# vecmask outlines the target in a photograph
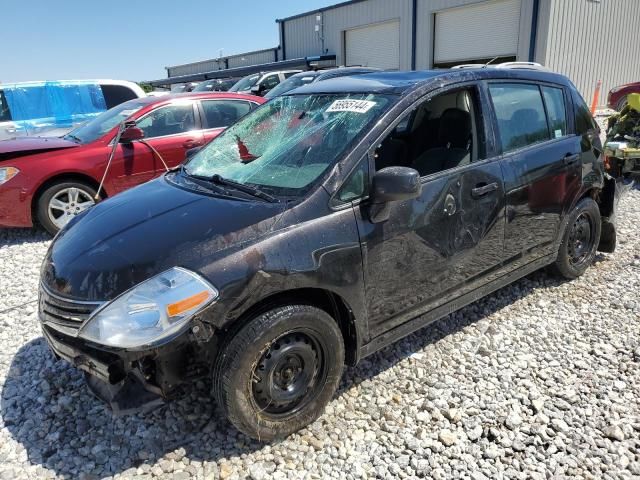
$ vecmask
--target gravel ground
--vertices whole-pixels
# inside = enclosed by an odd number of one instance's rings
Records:
[[[640,478],[640,268],[640,190],[631,191],[621,204],[619,249],[614,255],[599,255],[595,266],[575,282],[562,282],[539,271],[403,340],[346,371],[339,391],[323,416],[310,427],[279,443],[263,446],[239,434],[217,415],[203,383],[188,398],[146,415],[115,418],[89,394],[78,371],[53,358],[38,331],[35,301],[39,264],[49,241],[44,234],[30,231],[0,231],[0,422],[0,479],[59,477],[72,478],[229,478],[233,479],[336,478],[512,478],[533,479],[573,477],[592,478]]]

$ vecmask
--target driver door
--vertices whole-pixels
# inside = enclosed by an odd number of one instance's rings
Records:
[[[474,84],[465,88],[442,92],[410,110],[391,133],[385,137],[371,154],[370,167],[375,170],[393,166],[412,167],[421,174],[422,192],[417,199],[389,203],[390,212],[388,220],[376,224],[369,218],[366,201],[360,204],[355,211],[362,246],[367,308],[370,334],[374,338],[475,288],[499,268],[502,261],[505,224],[505,198],[504,183],[499,158],[488,158],[485,149],[486,115],[481,114],[480,91]]]
[[[165,165],[170,169],[177,166],[185,160],[186,151],[204,144],[204,137],[194,101],[182,101],[177,103],[161,106],[142,116],[136,120],[136,125],[146,134],[142,140],[119,144],[114,158],[112,176],[116,190],[121,191],[148,181],[160,175],[166,171]]]

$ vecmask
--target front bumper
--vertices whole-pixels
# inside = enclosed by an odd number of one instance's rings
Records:
[[[33,225],[31,213],[31,196],[26,188],[14,181],[18,180],[19,175],[0,186],[0,227],[30,227]]]
[[[205,338],[202,334],[203,328],[198,320],[200,328],[196,329],[200,335],[196,336],[189,330],[165,345],[145,350],[133,351],[96,345],[81,338],[69,335],[46,323],[42,324],[43,336],[56,357],[66,360],[77,368],[85,372],[88,386],[96,396],[108,404],[115,414],[126,414],[149,410],[161,405],[166,401],[182,396],[187,390],[190,383],[210,374],[217,347],[217,340],[211,328],[209,337]]]

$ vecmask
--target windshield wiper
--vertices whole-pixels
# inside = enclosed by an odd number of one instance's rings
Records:
[[[274,203],[278,201],[275,197],[255,187],[234,181],[223,177],[218,174],[216,174],[208,178],[210,181],[216,184],[220,185],[229,186],[234,188],[242,192],[267,201],[271,203]]]
[[[201,180],[205,180],[212,183],[223,186],[230,186],[242,192],[267,201],[271,203],[278,202],[277,198],[257,188],[228,179],[216,174],[212,176],[208,176],[192,174],[186,169],[184,165],[180,165],[180,169],[181,173],[189,177]]]
[[[68,134],[65,136],[71,138],[74,142],[78,143],[82,143],[82,139],[72,134]]]

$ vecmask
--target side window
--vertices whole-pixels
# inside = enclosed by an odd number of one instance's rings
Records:
[[[293,71],[291,72],[285,72],[284,74],[284,78],[287,79],[293,75],[294,75],[301,72],[297,72]]]
[[[151,112],[147,115],[137,122],[137,126],[143,130],[145,134],[145,138],[151,138],[182,133],[196,129],[196,125],[192,103],[183,104],[171,105],[159,108]]]
[[[473,88],[466,88],[443,93],[431,98],[404,115],[394,129],[380,144],[375,153],[375,163],[376,171],[391,166],[404,166],[414,168],[423,176],[466,165],[472,162],[485,158],[483,129],[480,127],[477,89]]]
[[[248,102],[232,100],[205,100],[201,102],[204,113],[206,124],[206,128],[220,128],[230,126],[240,118],[245,115],[252,109]]]
[[[596,123],[586,103],[577,90],[573,90],[572,94],[575,111],[575,126],[576,134],[583,135],[590,131],[598,128]]]
[[[550,129],[552,138],[559,138],[567,134],[566,107],[563,91],[561,88],[542,86],[542,91],[547,112]]]
[[[498,128],[503,150],[507,152],[543,141],[549,140],[550,136],[544,106],[538,85],[519,84],[491,84],[489,88],[498,123]]]
[[[364,159],[356,169],[351,174],[349,178],[342,187],[336,197],[341,202],[349,202],[366,195],[368,188],[369,166],[368,159]]]
[[[8,104],[5,97],[4,92],[0,90],[0,122],[4,122],[11,121],[12,119]]]
[[[107,110],[113,107],[132,99],[137,98],[136,94],[129,88],[125,86],[117,85],[101,85],[101,87],[105,101]]]
[[[261,85],[264,90],[268,90],[272,89],[280,83],[280,80],[278,74],[273,74],[268,76],[262,81]]]

